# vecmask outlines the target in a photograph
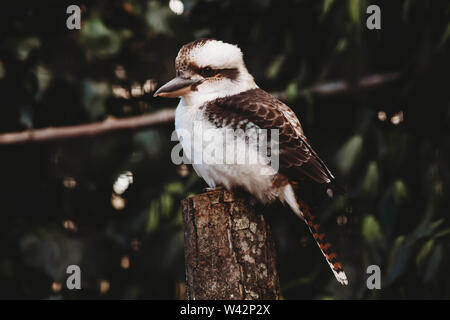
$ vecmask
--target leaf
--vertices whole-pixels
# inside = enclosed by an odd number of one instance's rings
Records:
[[[441,224],[444,223],[445,219],[443,218],[432,222],[426,223],[422,223],[414,232],[414,236],[418,239],[426,237],[430,237]]]
[[[441,38],[439,46],[443,46],[450,38],[450,23],[449,23],[446,28]]]
[[[147,24],[153,32],[169,35],[173,34],[173,30],[170,27],[168,19],[174,14],[167,5],[160,4],[160,1],[150,1],[148,4],[148,8],[145,16]]]
[[[281,55],[276,56],[272,62],[268,67],[266,71],[266,77],[269,79],[275,79],[278,75],[280,70],[283,65],[285,60],[285,56],[283,54],[279,54]]]
[[[408,242],[404,236],[399,236],[395,241],[392,249],[390,255],[389,270],[387,279],[387,283],[392,283],[396,278],[402,274],[407,264],[408,259],[410,255],[410,247]]]
[[[32,51],[41,47],[41,41],[39,38],[35,37],[30,37],[23,39],[19,44],[17,48],[17,55],[19,59],[23,61],[27,59],[29,55]]]
[[[431,251],[435,242],[433,238],[425,242],[425,243],[420,250],[416,258],[416,264],[418,267],[422,265],[425,259],[427,258]]]
[[[438,181],[434,183],[433,190],[436,196],[441,196],[443,193],[443,185],[442,181]]]
[[[161,205],[160,206],[161,210],[161,214],[162,216],[166,216],[170,215],[173,205],[173,200],[171,196],[169,194],[165,193],[161,195],[160,200]]]
[[[424,276],[424,281],[428,283],[432,281],[437,274],[438,269],[443,256],[442,251],[442,245],[437,245],[434,251],[433,252],[426,269]]]
[[[364,238],[369,242],[374,243],[374,242],[383,238],[382,232],[381,232],[379,224],[375,217],[371,215],[367,215],[364,219],[362,225],[362,233]]]
[[[288,99],[290,101],[294,100],[298,95],[298,87],[297,82],[291,82],[288,86],[286,90]]]
[[[375,195],[377,192],[379,181],[379,173],[377,164],[375,161],[371,161],[368,166],[368,168],[365,177],[363,181],[363,190],[370,194]]]
[[[447,229],[446,229],[435,234],[434,237],[435,238],[443,237],[449,235],[450,233],[450,228],[449,228]]]
[[[360,22],[360,10],[361,0],[349,0],[348,4],[348,8],[350,17],[353,24],[359,24]]]
[[[83,98],[84,106],[88,112],[91,119],[95,120],[100,118],[106,114],[106,100],[110,95],[111,89],[107,82],[96,82],[88,80],[84,80],[82,85],[83,93]]]
[[[334,3],[334,0],[325,0],[324,3],[323,10],[322,14],[323,16],[327,14]]]
[[[153,200],[150,205],[146,230],[149,233],[153,231],[158,227],[159,221],[159,204],[157,200]]]
[[[443,218],[438,220],[437,220],[431,223],[430,222],[429,228],[431,232],[435,232],[433,231],[436,230],[441,224],[445,222],[445,219]]]
[[[80,41],[92,55],[99,57],[105,57],[110,56],[116,54],[120,50],[122,42],[122,37],[119,32],[115,32],[108,28],[104,24],[99,18],[95,17],[87,20],[81,30]]]
[[[361,135],[355,135],[349,139],[340,149],[337,154],[337,164],[341,172],[344,174],[348,173],[353,166],[357,157],[360,153],[362,149],[363,139]]]
[[[407,199],[408,195],[408,193],[405,185],[403,181],[399,179],[400,180],[395,181],[394,186],[394,197],[396,204],[399,204],[404,201],[403,200]]]
[[[389,256],[390,264],[392,263],[395,257],[403,244],[405,240],[405,236],[403,235],[396,237]]]
[[[38,99],[40,99],[49,86],[50,83],[53,77],[52,71],[50,69],[43,65],[38,65],[35,71],[36,78],[38,83],[38,91],[36,97]],[[2,65],[0,62],[0,79],[2,78],[1,73],[2,73],[1,69]]]
[[[175,225],[181,226],[183,223],[182,211],[181,208],[179,208],[176,213],[174,221],[175,223]]]
[[[167,192],[171,194],[178,195],[182,195],[184,190],[183,187],[183,185],[179,182],[175,182],[168,184],[166,187]]]
[[[341,38],[337,43],[336,47],[336,51],[339,52],[343,52],[348,47],[348,43],[347,39],[343,38]]]

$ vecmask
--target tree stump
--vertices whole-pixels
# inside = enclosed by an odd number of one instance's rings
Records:
[[[280,292],[279,280],[276,267],[276,258],[275,249],[269,226],[261,213],[255,212],[255,207],[249,204],[249,200],[244,197],[239,197],[222,189],[208,192],[182,200],[182,209],[184,229],[187,299],[278,299]]]

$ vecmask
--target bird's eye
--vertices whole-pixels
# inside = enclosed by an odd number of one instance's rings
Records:
[[[215,70],[210,67],[204,67],[206,68],[201,68],[199,71],[200,75],[202,75],[204,77],[211,77],[215,75]]]

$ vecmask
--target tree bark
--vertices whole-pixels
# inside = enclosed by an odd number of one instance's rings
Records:
[[[249,200],[235,195],[224,190],[219,189],[182,200],[182,210],[184,227],[187,299],[279,299],[280,289],[279,280],[276,267],[276,258],[275,249],[269,226],[261,213],[257,213],[254,206],[249,204]]]

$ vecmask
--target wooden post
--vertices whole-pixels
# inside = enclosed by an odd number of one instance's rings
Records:
[[[184,229],[187,299],[279,299],[280,291],[279,280],[276,267],[275,250],[269,227],[261,213],[255,212],[255,208],[249,204],[249,200],[232,194],[222,189],[218,189],[182,200],[182,209]]]

